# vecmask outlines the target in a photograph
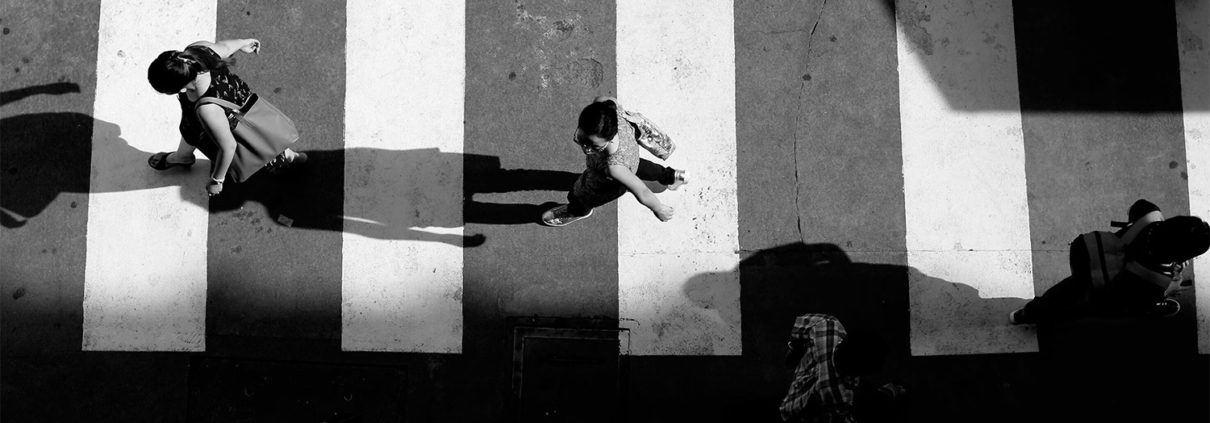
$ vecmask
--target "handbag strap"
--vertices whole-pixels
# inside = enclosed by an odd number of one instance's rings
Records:
[[[238,114],[240,113],[241,106],[237,105],[234,103],[214,97],[204,97],[199,99],[195,105],[195,114],[200,106],[211,103],[219,105],[224,107],[230,109]]]
[[[245,118],[243,113],[241,110],[242,106],[236,104],[216,97],[203,97],[198,100],[195,105],[195,113],[200,125],[209,134],[209,131],[199,112],[199,108],[203,105],[213,103],[231,110],[238,121],[243,122]],[[247,100],[251,101],[256,94],[250,94]]]
[[[202,129],[212,140],[214,136],[207,124],[203,121],[199,111],[200,106],[212,103],[232,110],[236,118],[242,122],[244,118],[243,114],[241,112],[241,106],[235,104],[231,102],[214,97],[203,97],[198,100],[195,105],[195,114]]]

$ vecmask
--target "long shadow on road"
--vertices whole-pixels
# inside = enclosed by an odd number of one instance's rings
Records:
[[[475,195],[527,191],[566,192],[579,174],[553,170],[503,169],[497,156],[442,152],[434,149],[390,150],[363,148],[350,148],[337,151],[305,151],[309,157],[305,166],[282,175],[260,175],[217,196],[211,202],[211,211],[235,210],[249,201],[263,204],[272,220],[298,229],[341,231],[371,238],[442,242],[465,247],[479,246],[485,241],[482,235],[459,235],[444,233],[431,228],[458,228],[470,223],[506,225],[537,224],[543,210],[554,204],[496,203],[475,200]],[[398,174],[397,185],[379,178],[372,183],[360,183],[350,177],[344,190],[318,191],[312,188],[335,175],[346,172],[346,163],[389,164],[386,174]],[[466,180],[460,193],[450,189],[448,179],[454,173],[477,176]],[[562,194],[554,194],[551,199],[560,199]]]
[[[566,192],[576,180],[577,173],[547,170],[503,169],[497,156],[441,152],[435,149],[395,150],[354,148],[331,151],[308,151],[308,164],[281,174],[260,173],[242,184],[228,184],[223,193],[202,204],[197,196],[181,196],[184,200],[215,213],[239,209],[249,202],[261,203],[272,220],[295,228],[349,232],[372,238],[442,242],[468,247],[484,243],[482,235],[453,235],[424,228],[460,228],[466,223],[501,224],[536,224],[543,209],[551,204],[497,203],[477,201],[475,195],[537,190]],[[40,113],[3,118],[0,122],[4,135],[0,153],[4,160],[3,178],[0,182],[0,217],[4,228],[18,228],[39,215],[62,193],[104,193],[105,188],[89,187],[93,155],[104,155],[104,161],[142,168],[149,174],[158,172],[145,165],[150,153],[132,147],[118,136],[104,146],[93,146],[94,132],[121,135],[119,126],[77,113]],[[129,189],[150,189],[184,185],[184,189],[202,189],[209,163],[201,160],[190,169],[172,169],[143,178],[146,183]],[[388,163],[395,179],[382,181],[370,187],[331,187],[325,182],[344,180],[346,163]],[[448,178],[461,178],[463,174],[476,174],[459,191]],[[361,190],[352,205],[346,199],[346,190]],[[551,195],[552,200],[561,200],[561,193]],[[165,142],[165,152],[175,146]]]
[[[728,375],[725,384],[716,392],[728,415],[748,421],[780,421],[775,410],[789,387],[790,372],[781,364],[795,316],[813,312],[836,315],[849,330],[875,331],[888,341],[892,351],[885,370],[874,380],[904,383],[911,391],[903,407],[872,417],[869,421],[965,421],[973,420],[994,422],[1082,420],[1091,417],[1115,421],[1204,421],[1205,407],[1189,407],[1205,398],[1207,360],[1190,345],[1196,333],[1188,318],[1180,320],[1090,318],[1039,327],[1041,353],[912,355],[912,345],[953,337],[960,332],[937,332],[939,326],[970,327],[968,339],[951,339],[954,343],[1009,340],[979,331],[1020,331],[1027,334],[1030,328],[1008,326],[1004,311],[1023,306],[1024,298],[981,298],[977,290],[958,281],[941,280],[904,265],[859,262],[837,245],[794,243],[754,252],[740,261],[740,299],[719,297],[730,290],[711,285],[727,279],[710,274],[699,275],[684,283],[682,293],[699,308],[716,309],[721,320],[742,325],[743,358],[713,364],[727,371],[701,372],[703,362],[657,357],[632,357],[631,399],[649,407],[680,401],[675,385],[712,382],[720,373]],[[948,318],[925,326],[918,317],[929,314],[934,308]],[[742,322],[739,311],[725,308],[734,301],[741,303]]]
[[[776,408],[789,389],[791,372],[782,365],[795,316],[811,313],[831,314],[841,320],[848,331],[868,331],[878,333],[890,345],[891,353],[884,372],[876,376],[878,380],[900,382],[912,388],[914,398],[903,407],[867,417],[869,421],[907,421],[910,416],[937,416],[936,409],[946,414],[978,413],[989,407],[1028,403],[1034,394],[1018,387],[1032,387],[1032,382],[1022,370],[1029,361],[1011,360],[1012,365],[994,364],[1001,355],[976,355],[978,363],[964,365],[982,369],[980,373],[947,371],[958,366],[948,357],[912,357],[913,342],[911,300],[914,291],[944,293],[945,304],[936,304],[937,309],[961,319],[950,323],[957,327],[981,328],[991,319],[981,313],[1020,305],[1025,300],[1010,298],[981,298],[976,288],[928,276],[909,266],[891,263],[904,261],[903,255],[876,253],[882,263],[860,262],[871,254],[853,255],[832,243],[794,243],[747,253],[738,266],[740,288],[736,291],[718,283],[735,283],[714,273],[698,274],[684,283],[681,293],[697,307],[717,311],[719,318],[729,325],[741,325],[743,356],[714,365],[727,368],[725,372],[694,369],[703,363],[662,357],[632,357],[632,399],[648,408],[658,408],[658,404],[679,401],[674,384],[711,383],[708,379],[724,372],[729,378],[722,384],[736,389],[719,388],[716,400],[727,404],[723,412],[735,421],[780,421]],[[946,338],[945,333],[915,333],[916,343],[935,343]],[[669,374],[696,376],[702,373],[701,380],[684,380]],[[950,313],[958,306],[970,306],[968,313]],[[730,304],[739,304],[739,310],[728,309]],[[642,379],[651,373],[651,380]]]

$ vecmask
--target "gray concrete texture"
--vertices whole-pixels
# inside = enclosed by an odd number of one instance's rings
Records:
[[[3,261],[0,265],[0,416],[5,421],[203,421],[202,405],[219,401],[191,389],[223,385],[218,373],[199,371],[220,360],[389,368],[406,378],[402,402],[378,401],[362,411],[389,408],[408,421],[503,421],[516,406],[511,397],[514,327],[538,324],[604,328],[617,326],[617,205],[600,207],[592,218],[563,229],[467,220],[466,234],[484,235],[484,245],[465,249],[463,354],[340,353],[341,223],[329,219],[341,215],[344,154],[343,146],[344,16],[340,2],[260,2],[220,0],[217,37],[256,37],[277,53],[239,59],[236,72],[299,121],[313,163],[296,177],[256,180],[210,203],[206,353],[80,352],[90,146],[93,106],[99,1],[0,4],[3,140]],[[1185,309],[1170,322],[1078,320],[1040,332],[1042,353],[910,357],[909,295],[929,295],[984,311],[1018,307],[1020,299],[985,299],[959,281],[938,280],[906,266],[895,19],[918,49],[940,53],[947,47],[927,32],[931,11],[916,1],[735,1],[736,93],[743,356],[734,357],[622,357],[616,411],[623,421],[777,421],[776,407],[791,381],[780,360],[793,316],[807,312],[832,312],[853,329],[877,330],[891,343],[892,355],[880,379],[905,383],[913,393],[890,421],[1043,421],[1065,419],[1120,421],[1208,421],[1210,360],[1196,353],[1192,295],[1180,297]],[[1105,228],[1107,216],[1121,220],[1133,199],[1148,198],[1170,215],[1188,213],[1172,3],[1017,2],[1014,9],[1036,293],[1067,275],[1065,245],[1080,232]],[[579,110],[595,96],[616,93],[614,4],[546,0],[502,2],[470,1],[466,7],[466,185],[488,184],[498,169],[579,173],[584,157],[566,142]],[[529,213],[545,203],[566,201],[558,189],[476,193],[475,201],[517,206],[507,213]],[[1005,103],[942,88],[952,106],[968,110],[1004,110]],[[930,71],[945,75],[943,54],[931,54]],[[274,223],[282,214],[303,222],[301,230]],[[365,386],[400,383],[384,376]],[[907,286],[913,272],[926,284]],[[132,167],[146,160],[130,152]]]

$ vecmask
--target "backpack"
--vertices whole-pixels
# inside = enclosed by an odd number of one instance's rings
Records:
[[[1183,266],[1179,263],[1174,269],[1173,276],[1149,269],[1135,261],[1127,258],[1127,250],[1144,227],[1164,219],[1159,211],[1153,211],[1132,222],[1111,222],[1111,226],[1123,228],[1117,232],[1097,231],[1082,234],[1080,238],[1084,240],[1089,260],[1088,273],[1092,284],[1093,292],[1100,292],[1123,271],[1136,275],[1147,281],[1171,290],[1171,284],[1180,282]]]

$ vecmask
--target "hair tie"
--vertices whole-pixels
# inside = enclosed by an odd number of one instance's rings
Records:
[[[193,65],[194,60],[187,58],[182,56],[182,52],[177,51],[172,53],[172,59],[179,61],[187,65]]]

